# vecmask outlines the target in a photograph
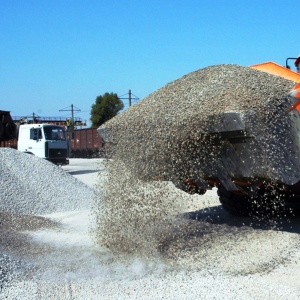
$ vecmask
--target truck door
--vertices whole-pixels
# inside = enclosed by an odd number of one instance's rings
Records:
[[[28,143],[29,143],[27,151],[32,153],[37,156],[41,157],[45,157],[44,142],[42,141],[43,137],[41,128],[30,128],[30,139]]]

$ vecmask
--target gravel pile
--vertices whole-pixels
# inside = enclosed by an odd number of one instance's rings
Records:
[[[1,197],[0,210],[15,213],[30,215],[39,215],[62,211],[82,209],[89,208],[93,197],[93,191],[81,182],[65,172],[59,167],[47,161],[32,155],[26,154],[13,149],[5,148],[0,148],[0,191]]]
[[[0,294],[4,288],[7,287],[12,280],[20,279],[24,274],[25,270],[29,270],[29,266],[24,263],[23,261],[19,260],[11,259],[8,255],[4,255],[0,254]]]
[[[33,267],[28,264],[23,260],[18,258],[27,253],[32,246],[25,232],[45,228],[53,228],[58,224],[45,218],[36,216],[57,212],[90,208],[93,196],[93,191],[84,184],[65,172],[59,167],[49,162],[35,156],[26,154],[13,149],[5,148],[0,148],[0,193],[1,197],[0,206],[0,292],[12,282],[25,276],[33,270]],[[36,255],[42,251],[39,247],[36,247]],[[9,257],[8,253],[14,255]]]

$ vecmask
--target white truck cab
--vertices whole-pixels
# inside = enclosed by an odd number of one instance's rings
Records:
[[[50,161],[56,164],[62,165],[69,164],[69,142],[66,138],[65,132],[63,127],[61,126],[49,124],[24,124],[19,126],[18,139],[18,144],[17,146],[18,150],[24,152],[32,154]]]

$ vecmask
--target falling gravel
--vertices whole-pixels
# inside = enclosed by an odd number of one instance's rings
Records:
[[[274,141],[272,128],[280,127],[285,128],[284,124],[273,126],[278,117],[276,114],[281,104],[280,113],[288,107],[287,94],[296,83],[286,79],[246,67],[235,65],[218,65],[205,68],[188,74],[168,84],[150,95],[138,103],[101,126],[99,132],[109,144],[111,155],[116,159],[124,161],[136,175],[139,179],[156,180],[170,180],[177,182],[184,178],[200,178],[208,173],[216,176],[220,174],[221,168],[218,155],[221,150],[216,144],[214,139],[204,134],[221,131],[222,127],[221,117],[226,112],[237,112],[244,115],[251,127],[252,134],[260,137],[262,149],[267,152],[268,146]],[[268,157],[268,165],[261,175],[272,176],[271,170],[274,164],[283,158],[278,157],[276,151],[272,151]],[[282,145],[278,143],[277,147],[281,149]],[[277,133],[277,137],[283,136]]]
[[[218,65],[198,70],[168,84],[150,95],[134,106],[110,120],[99,128],[99,132],[108,144],[112,160],[107,166],[109,173],[107,182],[101,188],[103,193],[97,209],[100,243],[118,251],[124,251],[129,253],[146,251],[146,256],[156,250],[176,258],[176,251],[170,255],[174,242],[184,243],[186,236],[198,236],[205,228],[200,229],[189,221],[176,217],[184,210],[183,206],[171,192],[170,186],[163,183],[172,181],[177,187],[183,179],[201,179],[207,176],[216,177],[222,173],[225,168],[219,157],[222,150],[213,140],[207,137],[207,133],[220,130],[221,116],[226,112],[238,112],[250,118],[251,130],[260,137],[260,144],[256,147],[262,147],[266,167],[259,171],[260,175],[271,178],[280,176],[291,162],[280,159],[278,152],[289,147],[277,138],[279,151],[273,151],[269,140],[278,108],[281,114],[289,105],[287,95],[293,86],[294,82],[246,67],[235,65]],[[300,171],[294,167],[294,177],[299,178]],[[284,122],[280,121],[283,128],[289,128]],[[291,150],[287,155],[294,156]],[[264,162],[258,162],[260,168]],[[253,159],[260,159],[257,154]],[[114,218],[114,224],[110,223]]]

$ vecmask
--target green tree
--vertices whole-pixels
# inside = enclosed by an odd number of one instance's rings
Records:
[[[91,115],[90,119],[92,123],[91,127],[96,128],[98,127],[104,123],[118,114],[118,112],[124,108],[124,104],[123,103],[119,98],[117,94],[113,93],[105,93],[105,94],[96,98],[95,104],[92,105],[91,111]]]

